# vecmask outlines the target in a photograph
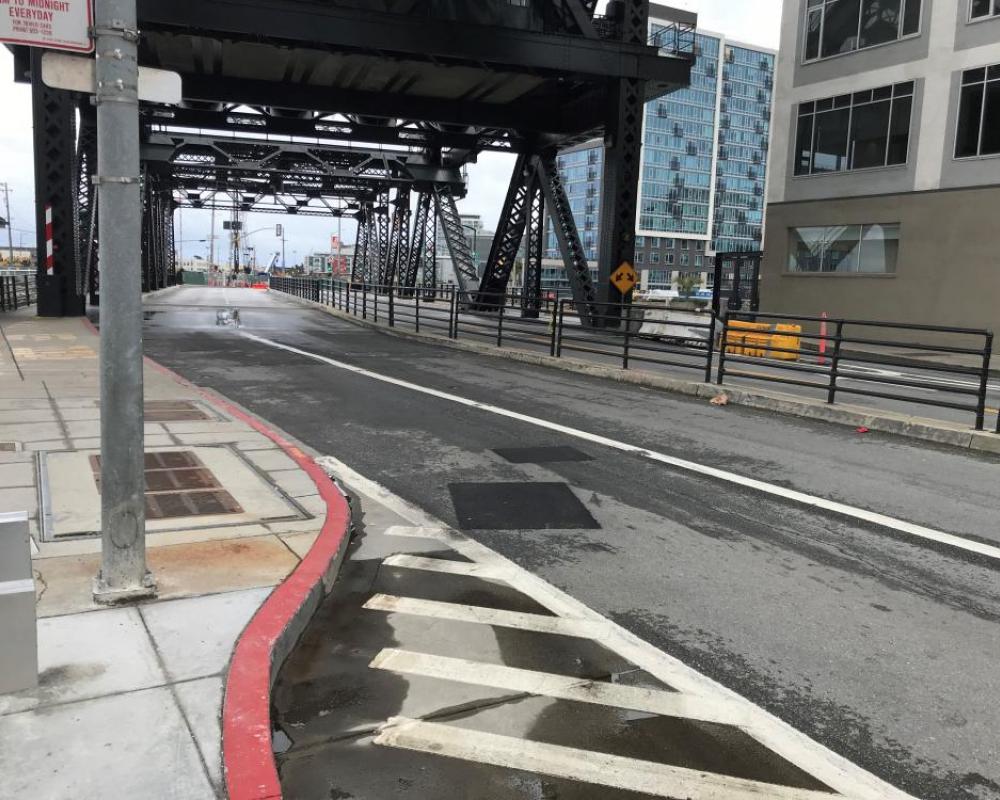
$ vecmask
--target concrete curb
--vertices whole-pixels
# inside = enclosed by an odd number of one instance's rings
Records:
[[[401,338],[429,343],[453,349],[581,374],[706,399],[725,393],[730,404],[856,428],[864,427],[870,430],[986,453],[1000,454],[1000,435],[976,431],[958,424],[846,404],[830,405],[822,401],[759,389],[750,390],[676,378],[648,372],[625,370],[564,357],[558,359],[547,355],[511,349],[492,348],[479,343],[453,340],[437,335],[405,331],[356,317],[323,304],[287,295],[283,295],[308,307],[317,308],[336,318]]]
[[[351,528],[351,511],[347,498],[319,466],[307,454],[255,417],[214,393],[197,386],[166,367],[146,357],[147,364],[200,394],[205,400],[231,416],[245,423],[277,444],[310,476],[326,506],[326,517],[319,535],[309,551],[294,570],[264,601],[238,639],[228,669],[222,712],[222,758],[228,797],[232,800],[281,800],[282,792],[273,752],[270,711],[272,687],[279,670],[327,593],[331,590],[347,550]]]

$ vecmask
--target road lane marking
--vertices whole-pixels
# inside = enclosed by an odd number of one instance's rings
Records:
[[[391,526],[385,534],[438,540],[470,560],[507,570],[507,583],[558,615],[600,621],[608,630],[600,644],[674,689],[741,708],[747,723],[744,730],[767,748],[834,789],[859,800],[916,800],[824,746],[774,715],[603,616],[580,601],[484,545],[446,526],[438,519],[332,456],[321,456],[315,460],[329,474],[363,495],[373,498],[402,519],[411,523],[411,527]]]
[[[392,377],[252,334],[241,332],[242,336],[256,342],[322,362],[334,367],[378,381],[472,408],[512,419],[606,447],[640,456],[661,464],[729,483],[783,499],[938,543],[990,558],[1000,560],[1000,547],[990,545],[875,512],[841,503],[709,466],[686,460],[546,420]]]
[[[744,724],[742,709],[735,704],[715,701],[709,698],[677,692],[593,680],[572,676],[548,673],[387,647],[378,653],[369,667],[407,675],[417,675],[513,692],[620,708],[647,713],[739,727]]]
[[[406,554],[396,554],[382,560],[383,565],[394,567],[479,578],[484,580],[505,582],[506,571],[483,563],[473,563],[434,558],[430,558]]]
[[[390,719],[374,740],[375,744],[513,769],[662,797],[698,800],[831,800],[841,795],[795,788],[703,772],[692,769],[478,731],[444,724],[396,717]]]
[[[484,607],[380,594],[375,594],[363,605],[364,609],[414,615],[454,621],[465,622],[588,639],[602,639],[607,633],[607,623],[602,620],[568,618],[521,612],[515,612]]]

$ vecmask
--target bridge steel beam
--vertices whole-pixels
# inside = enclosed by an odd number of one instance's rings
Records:
[[[635,231],[638,188],[641,166],[642,125],[645,96],[645,80],[640,76],[629,76],[616,79],[606,108],[604,161],[601,190],[600,227],[601,233],[598,258],[597,299],[601,303],[621,304],[631,302],[632,291],[623,294],[611,283],[610,276],[623,264],[633,265],[635,255]],[[649,7],[648,0],[622,0],[622,36],[625,43],[643,43],[647,40]],[[604,306],[605,311],[594,320],[598,326],[617,327],[620,322],[620,312],[612,306]]]
[[[76,167],[76,103],[72,93],[48,88],[40,79],[41,71],[40,62],[42,51],[35,47],[31,54],[32,74],[36,76],[32,83],[32,100],[37,246],[38,259],[37,276],[38,293],[37,314],[44,317],[82,316],[85,312],[85,296],[78,273],[77,207],[78,179]],[[47,269],[47,251],[51,243],[53,260],[50,275]]]
[[[435,207],[452,261],[453,268],[459,289],[464,292],[469,291],[479,278],[470,247],[466,238],[454,196],[446,186],[436,185],[434,191]]]
[[[591,326],[600,315],[594,304],[597,297],[583,245],[580,239],[574,216],[567,197],[563,183],[558,171],[555,151],[536,158],[536,167],[558,245],[579,317],[584,326]]]
[[[91,305],[98,305],[99,283],[99,274],[97,236],[97,191],[92,179],[97,169],[97,142],[96,111],[87,103],[80,103],[79,108],[79,128],[76,163],[77,175],[77,201],[76,205],[77,227],[77,246],[76,255],[79,285],[82,294],[86,295]]]
[[[521,303],[523,317],[535,318],[539,317],[541,306],[541,291],[542,261],[544,253],[545,213],[544,195],[540,178],[536,169],[529,196],[529,207],[526,230],[527,244],[523,269],[523,281]]]
[[[500,223],[492,243],[487,265],[480,283],[476,304],[482,309],[496,309],[504,302],[500,296],[507,292],[510,278],[520,249],[529,215],[529,205],[536,182],[536,166],[531,154],[521,154],[515,163],[500,218]]]

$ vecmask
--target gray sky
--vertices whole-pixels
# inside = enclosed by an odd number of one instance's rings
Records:
[[[34,235],[30,95],[29,87],[13,83],[12,59],[6,48],[0,47],[0,180],[11,185],[11,214],[14,224],[14,245],[18,245],[20,236],[27,247],[33,245]],[[701,27],[747,43],[773,48],[778,46],[781,0],[661,0],[665,4],[697,11]],[[470,179],[468,196],[458,204],[461,212],[482,215],[486,227],[493,228],[498,218],[513,162],[513,156],[487,153],[469,171]],[[246,227],[251,230],[282,222],[286,229],[286,256],[289,264],[298,263],[306,253],[328,250],[330,235],[337,233],[337,222],[332,220],[251,214]],[[208,212],[185,211],[177,239],[194,240],[206,238],[210,229]],[[252,237],[260,258],[281,246],[271,232],[265,231]],[[207,254],[207,245],[194,241],[181,245],[184,256]],[[344,239],[354,241],[354,225],[345,220],[343,226]],[[0,243],[7,244],[4,230],[0,235]],[[216,247],[223,246],[220,237]]]

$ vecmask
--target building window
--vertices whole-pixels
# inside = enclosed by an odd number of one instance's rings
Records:
[[[649,255],[649,264],[656,264],[660,263],[660,254],[656,252],[651,252]]]
[[[635,257],[635,263],[640,264],[644,263],[644,252],[636,252]]]
[[[689,254],[685,252],[680,254],[680,266],[689,266]]]
[[[688,250],[690,246],[690,244],[689,240],[682,240],[681,243],[681,250]]]
[[[973,157],[1000,154],[1000,65],[963,71],[955,154],[957,158]]]
[[[907,162],[914,84],[908,82],[800,104],[798,110],[795,175],[807,175],[900,165]]]
[[[919,32],[921,0],[808,0],[806,7],[804,60],[808,62],[892,42]]]
[[[645,247],[645,237],[641,236],[635,236],[635,247],[640,249]]]
[[[895,274],[898,254],[900,225],[896,224],[874,224],[870,225],[846,225],[842,226],[789,228],[789,257],[788,268],[790,272],[811,273]]]
[[[971,0],[971,6],[970,19],[975,20],[991,16],[1000,16],[1000,0]]]
[[[675,256],[673,252],[665,253],[665,264],[669,265],[673,265],[675,260]]]
[[[668,249],[673,249],[675,245],[674,244],[674,238],[668,238],[664,240],[664,247]]]
[[[696,255],[694,261],[694,267],[703,267],[703,256],[699,255]]]
[[[650,242],[650,247],[657,250],[660,246],[660,239],[655,237],[651,237]]]
[[[701,253],[704,249],[704,242],[700,240],[699,240],[697,241],[696,242],[696,249]]]

